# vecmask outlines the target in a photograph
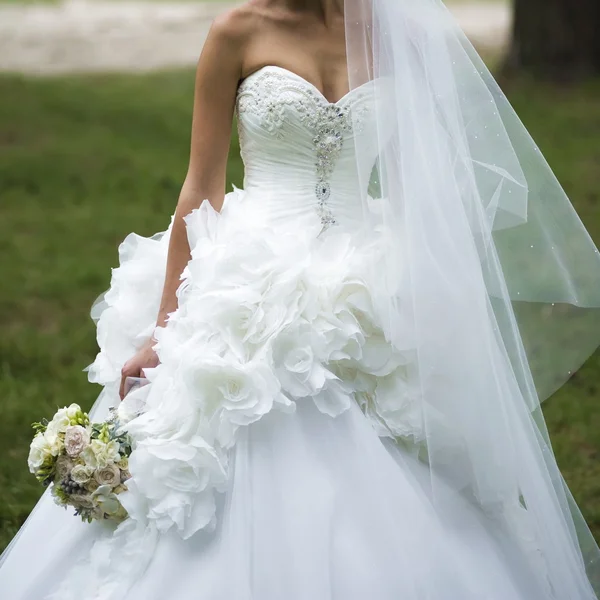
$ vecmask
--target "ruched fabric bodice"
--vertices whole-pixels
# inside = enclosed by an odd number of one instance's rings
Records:
[[[244,79],[239,87],[237,105],[241,152],[245,167],[244,189],[256,204],[255,209],[276,222],[310,223],[319,220],[325,230],[333,225],[352,226],[361,220],[361,192],[371,173],[358,173],[354,145],[360,142],[361,152],[372,150],[372,160],[360,160],[361,164],[374,164],[376,155],[375,117],[373,107],[374,96],[372,83],[352,90],[337,102],[330,103],[315,86],[293,72],[274,66],[266,66]]]

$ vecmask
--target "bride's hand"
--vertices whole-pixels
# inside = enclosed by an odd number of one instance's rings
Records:
[[[121,371],[121,380],[119,394],[122,401],[125,395],[125,381],[127,377],[144,377],[143,370],[147,368],[155,368],[159,363],[159,359],[153,347],[156,343],[156,339],[150,338],[131,359],[126,362]]]

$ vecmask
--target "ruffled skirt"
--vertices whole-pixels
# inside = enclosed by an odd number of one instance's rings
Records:
[[[390,347],[382,333],[374,274],[384,246],[335,227],[320,237],[318,228],[275,227],[253,212],[242,191],[233,193],[219,216],[205,203],[187,219],[192,256],[179,291],[179,308],[157,334],[160,366],[147,374],[151,381],[119,409],[136,444],[129,466],[133,476],[121,498],[131,517],[115,529],[103,524],[83,525],[44,496],[0,563],[0,587],[10,600],[283,600],[425,600],[541,600],[553,597],[517,545],[496,522],[456,493],[451,523],[435,510],[430,491],[431,473],[407,448],[417,448],[423,437],[423,425],[405,374],[414,362],[408,328],[405,348]],[[93,416],[100,420],[116,402],[121,366],[152,332],[164,276],[168,236],[146,239],[132,236],[120,247],[121,267],[114,271],[111,289],[95,307],[101,352],[90,370],[90,379],[106,386]],[[134,409],[135,399],[144,407],[140,415]]]

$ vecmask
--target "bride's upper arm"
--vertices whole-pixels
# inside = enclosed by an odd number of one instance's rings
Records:
[[[246,20],[239,9],[235,9],[219,17],[213,22],[198,62],[195,85],[190,158],[188,171],[184,185],[184,196],[199,198],[199,202],[207,197],[217,211],[221,208],[225,191],[226,168],[237,89],[240,77],[247,32]]]

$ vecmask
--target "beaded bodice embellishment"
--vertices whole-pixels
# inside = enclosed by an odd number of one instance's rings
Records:
[[[294,129],[287,120],[292,111],[295,118],[310,132],[315,156],[315,183],[316,211],[322,225],[322,232],[336,223],[336,219],[328,203],[331,193],[331,178],[347,138],[361,128],[362,117],[367,109],[364,103],[357,102],[361,95],[351,92],[335,103],[329,102],[315,86],[295,73],[279,67],[269,66],[259,70],[242,82],[239,87],[237,100],[238,124],[242,157],[244,157],[245,135],[243,120],[244,113],[250,113],[257,117],[263,130],[278,139],[285,139],[287,135],[294,135]]]
[[[313,140],[316,150],[316,166],[317,182],[315,188],[315,193],[318,202],[317,211],[324,229],[336,224],[335,218],[327,204],[331,191],[330,179],[337,159],[342,150],[344,142],[344,133],[352,131],[352,124],[348,109],[332,103],[319,107],[316,122],[316,134]]]

